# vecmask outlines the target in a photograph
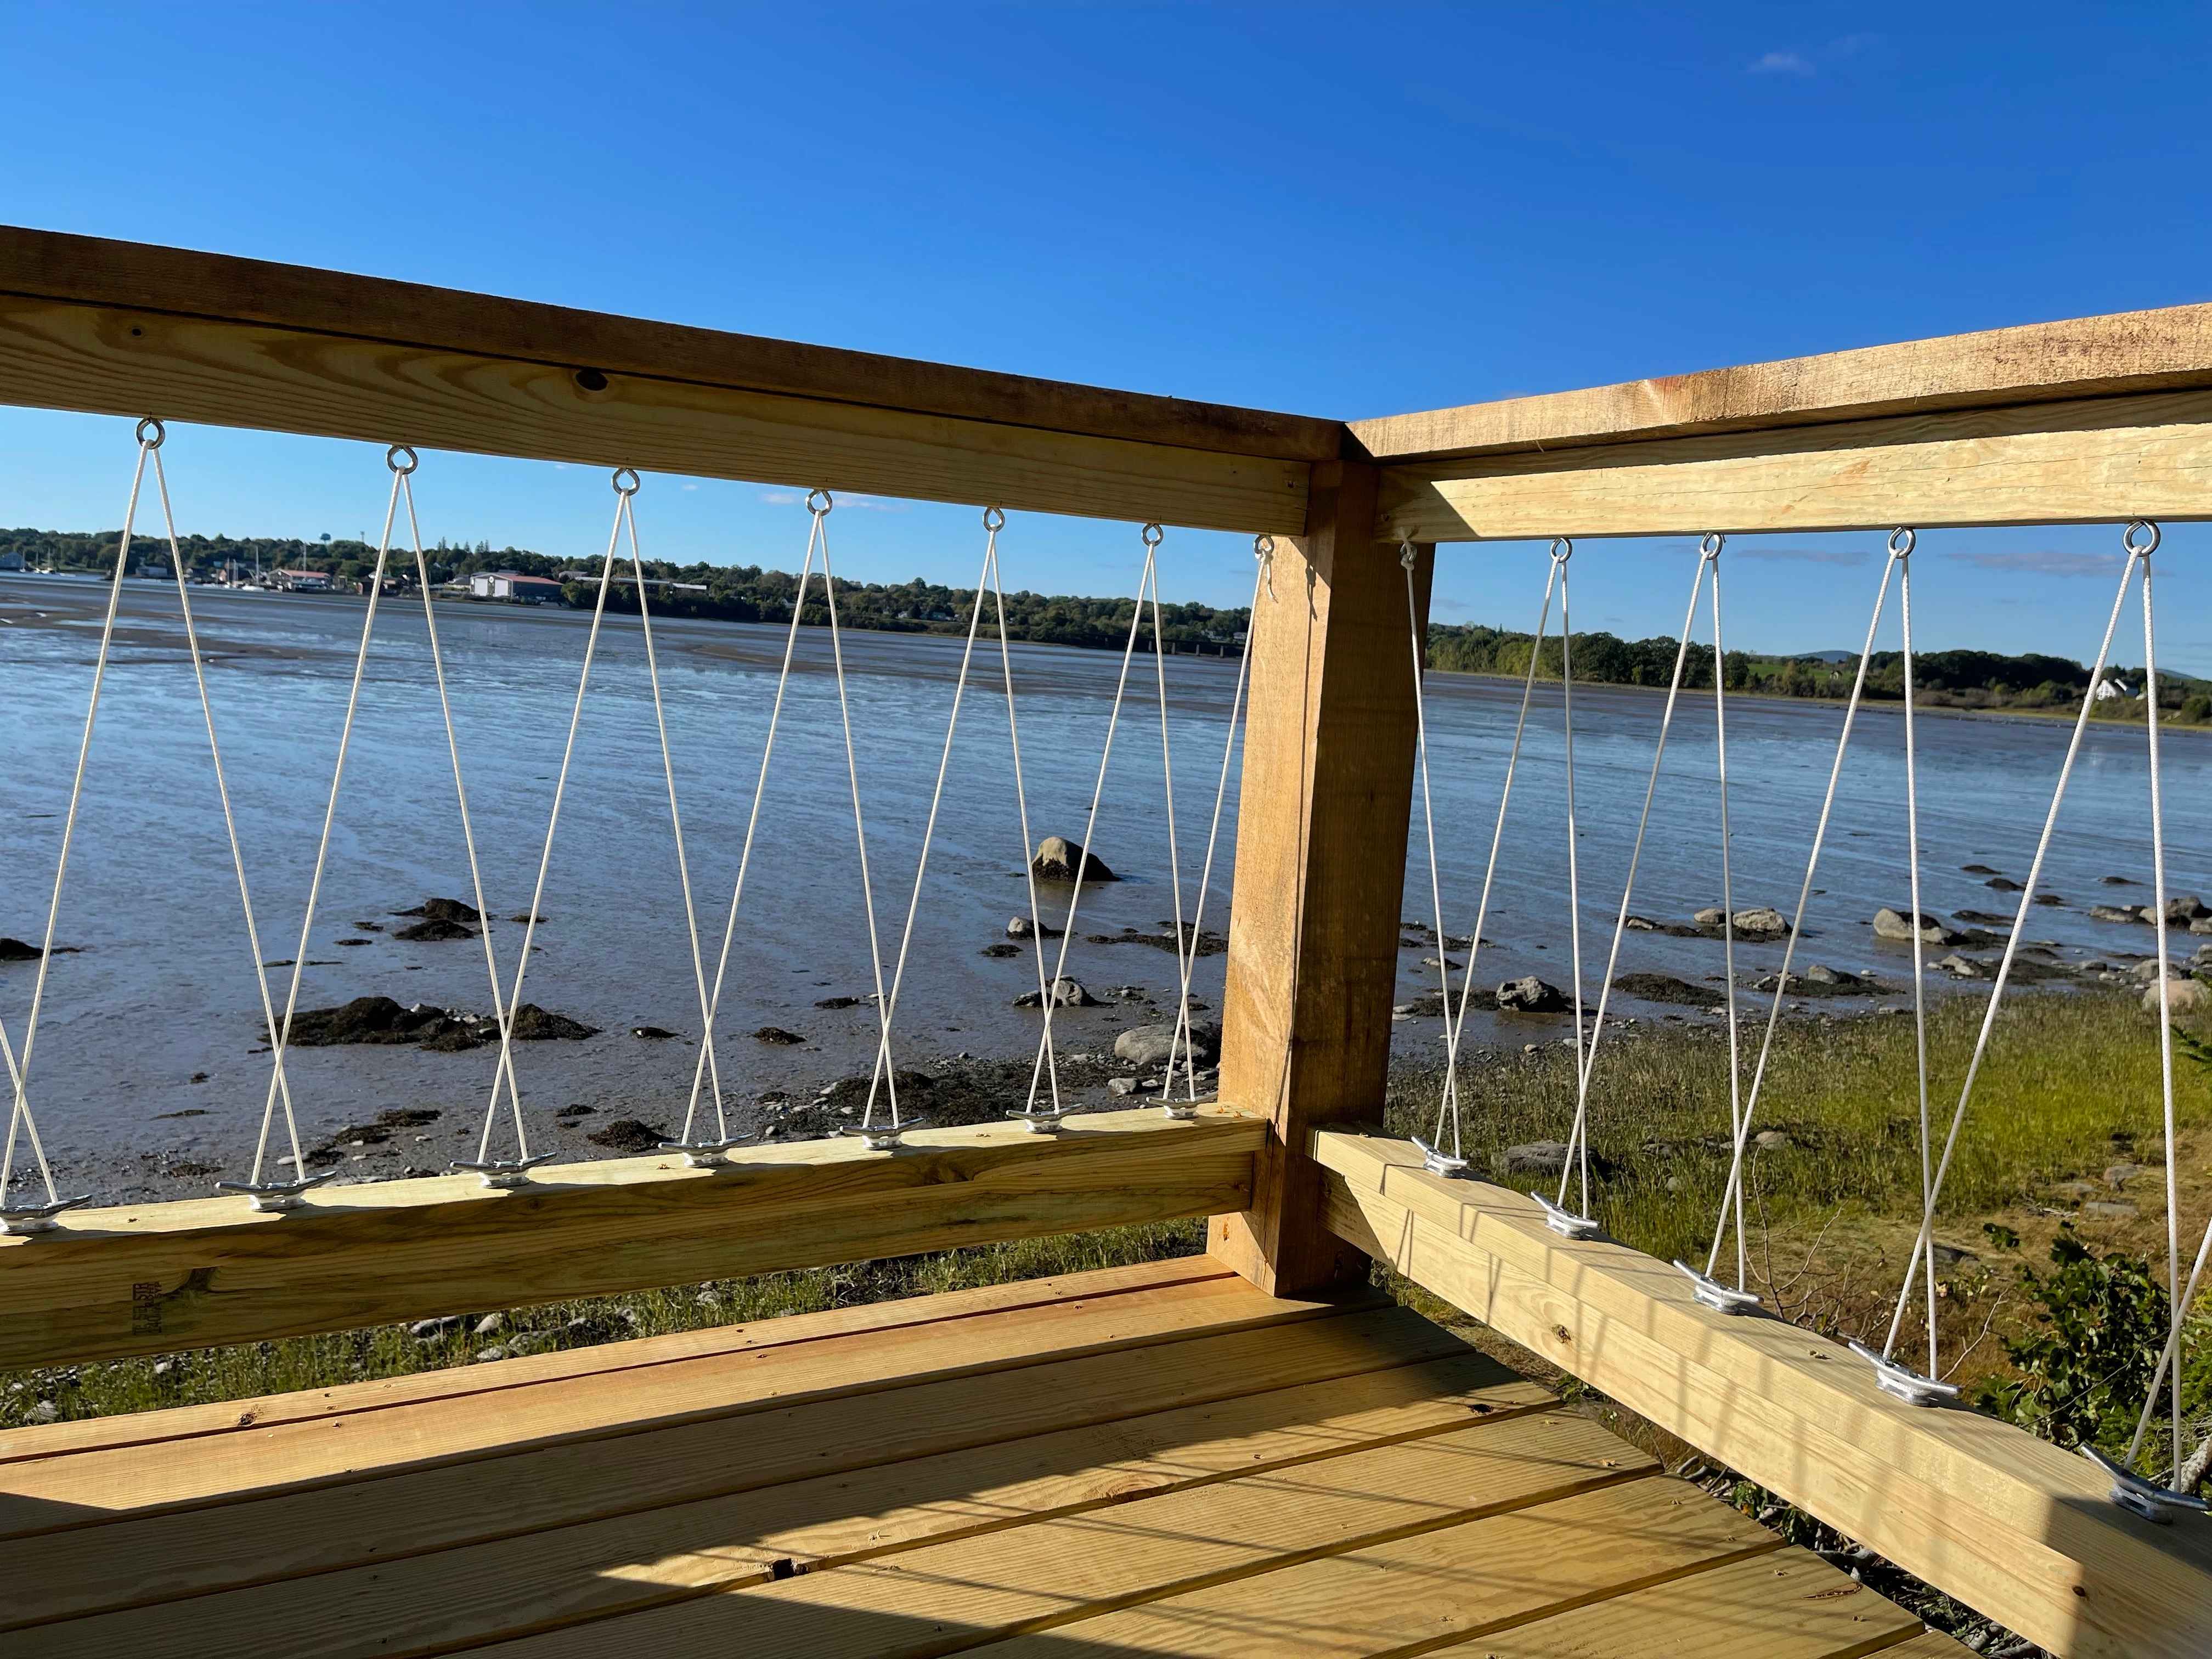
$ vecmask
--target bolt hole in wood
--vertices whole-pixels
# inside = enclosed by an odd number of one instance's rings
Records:
[[[606,374],[596,369],[582,368],[574,372],[574,380],[579,389],[587,392],[598,392],[606,391],[610,383]]]

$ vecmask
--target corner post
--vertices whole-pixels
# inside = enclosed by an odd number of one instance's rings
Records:
[[[1308,535],[1285,543],[1275,559],[1272,599],[1263,592],[1247,642],[1252,655],[1224,1008],[1220,1099],[1270,1117],[1273,1131],[1256,1167],[1252,1208],[1210,1223],[1211,1252],[1272,1294],[1292,1295],[1366,1273],[1365,1255],[1335,1239],[1324,1224],[1322,1174],[1306,1152],[1307,1131],[1320,1123],[1381,1123],[1389,1060],[1417,726],[1406,584],[1397,547],[1377,517],[1377,470],[1361,462],[1331,462],[1313,468]],[[1433,549],[1421,548],[1414,599],[1425,625]]]

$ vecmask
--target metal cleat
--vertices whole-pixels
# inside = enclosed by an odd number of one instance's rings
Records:
[[[1073,1115],[1073,1108],[1061,1107],[1043,1107],[1006,1113],[1007,1121],[1025,1125],[1032,1133],[1048,1133],[1056,1132],[1068,1117]]]
[[[451,1171],[477,1173],[486,1188],[513,1189],[530,1185],[530,1170],[551,1160],[556,1154],[550,1152],[520,1159],[455,1160],[449,1166]]]
[[[681,1153],[686,1168],[731,1169],[727,1155],[735,1148],[750,1142],[755,1138],[749,1133],[723,1139],[687,1142],[675,1141],[659,1143],[658,1150],[662,1152]]]
[[[1176,1100],[1164,1094],[1159,1103],[1165,1116],[1174,1121],[1192,1121],[1199,1118],[1200,1107],[1206,1103],[1189,1100]]]
[[[88,1204],[92,1200],[89,1194],[57,1200],[42,1205],[0,1205],[0,1234],[26,1235],[54,1231],[54,1218],[62,1212]]]
[[[921,1120],[908,1119],[898,1124],[850,1124],[841,1126],[837,1133],[842,1136],[859,1138],[869,1151],[894,1151],[902,1148],[902,1137],[907,1132],[927,1127]]]
[[[290,1180],[276,1180],[242,1182],[219,1181],[216,1184],[217,1191],[248,1196],[253,1210],[264,1212],[279,1212],[302,1208],[301,1197],[309,1189],[335,1179],[340,1171],[335,1168]]]
[[[1584,1239],[1601,1236],[1602,1224],[1593,1218],[1575,1214],[1540,1194],[1531,1194],[1543,1210],[1546,1224],[1553,1231],[1570,1238]]]
[[[1469,1169],[1471,1161],[1466,1158],[1446,1153],[1421,1137],[1417,1135],[1413,1138],[1413,1144],[1423,1153],[1424,1167],[1429,1172],[1445,1177],[1464,1176]]]
[[[1691,1281],[1695,1299],[1702,1304],[1724,1313],[1737,1315],[1753,1313],[1761,1310],[1761,1300],[1757,1293],[1744,1290],[1730,1288],[1677,1259],[1672,1264]]]
[[[1954,1401],[1961,1392],[1957,1385],[1942,1382],[1921,1375],[1853,1340],[1848,1345],[1852,1352],[1873,1366],[1881,1389],[1914,1406],[1934,1407]]]
[[[2170,1524],[2175,1511],[2203,1515],[2212,1511],[2212,1501],[2159,1486],[2115,1462],[2093,1445],[2081,1446],[2082,1454],[2110,1477],[2112,1484],[2109,1497],[2113,1503],[2147,1521],[2160,1525]]]

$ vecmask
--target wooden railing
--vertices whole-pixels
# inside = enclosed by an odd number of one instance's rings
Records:
[[[1400,541],[1419,545],[1413,603],[1425,607],[1434,543],[1488,538],[2199,517],[2212,501],[2212,306],[2101,318],[1351,423],[1103,391],[167,249],[0,230],[0,401],[1277,535],[1274,582],[1255,618],[1218,1109],[1194,1123],[1102,1115],[1052,1138],[991,1128],[923,1134],[919,1152],[791,1146],[711,1174],[650,1159],[546,1172],[542,1188],[492,1194],[441,1178],[321,1193],[292,1215],[251,1216],[240,1199],[77,1213],[49,1236],[0,1239],[0,1365],[131,1353],[1142,1219],[1212,1213],[1212,1249],[1268,1291],[1292,1296],[1389,1262],[1678,1435],[2063,1654],[2176,1656],[2212,1650],[2212,1565],[2201,1529],[2153,1528],[2106,1503],[2088,1466],[1990,1420],[1893,1402],[1831,1346],[1778,1322],[1732,1320],[1696,1307],[1674,1271],[1614,1244],[1563,1241],[1532,1224],[1518,1196],[1423,1174],[1410,1148],[1381,1137],[1416,722]]]

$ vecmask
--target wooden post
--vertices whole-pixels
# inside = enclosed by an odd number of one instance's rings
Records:
[[[1220,1099],[1270,1116],[1273,1129],[1256,1167],[1252,1208],[1212,1221],[1211,1251],[1271,1294],[1289,1295],[1367,1271],[1364,1255],[1332,1236],[1324,1221],[1324,1181],[1304,1148],[1307,1130],[1320,1123],[1381,1122],[1389,1057],[1416,732],[1406,584],[1396,546],[1376,520],[1376,471],[1363,463],[1316,464],[1307,536],[1278,543],[1271,599],[1263,592],[1249,640],[1252,659],[1224,1010]],[[1425,625],[1432,550],[1424,547],[1415,574],[1416,600]]]

